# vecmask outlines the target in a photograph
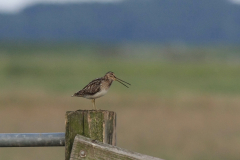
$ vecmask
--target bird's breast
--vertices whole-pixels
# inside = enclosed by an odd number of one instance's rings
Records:
[[[103,96],[109,91],[105,89],[103,89],[93,95],[85,95],[84,98],[91,99],[95,99]]]

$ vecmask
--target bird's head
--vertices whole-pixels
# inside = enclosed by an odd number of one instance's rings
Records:
[[[112,80],[113,81],[117,81],[123,85],[128,88],[129,87],[125,84],[132,85],[130,84],[129,83],[122,80],[116,77],[113,72],[109,71],[111,72],[107,72],[104,77],[106,79]]]

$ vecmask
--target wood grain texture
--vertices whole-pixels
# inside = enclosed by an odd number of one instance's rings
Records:
[[[116,113],[112,111],[100,110],[79,110],[75,111],[71,111],[66,113],[66,118],[65,116],[66,122],[65,147],[65,160],[69,160],[71,152],[74,139],[77,134],[82,135],[86,137],[93,139],[91,140],[96,140],[113,145],[116,145]]]
[[[162,159],[145,155],[139,153],[133,152],[114,146],[108,144],[104,144],[98,141],[94,141],[90,139],[80,135],[77,135],[75,138],[71,154],[71,156],[70,160],[162,160]]]
[[[68,160],[69,160],[70,154],[71,154],[72,146],[74,139],[74,137],[78,134],[83,135],[84,132],[83,131],[84,122],[83,121],[84,117],[83,116],[83,112],[73,111],[75,112],[69,111],[67,111],[65,117],[65,150],[65,159]]]

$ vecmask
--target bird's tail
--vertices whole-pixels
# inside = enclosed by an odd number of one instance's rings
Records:
[[[83,95],[82,95],[78,92],[74,93],[71,97],[83,97]]]

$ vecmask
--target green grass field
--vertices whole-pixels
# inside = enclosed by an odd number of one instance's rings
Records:
[[[117,111],[117,145],[124,148],[168,160],[239,160],[240,154],[240,63],[233,63],[217,61],[212,62],[180,61],[169,61],[153,58],[142,59],[127,55],[95,55],[95,49],[84,48],[80,49],[77,55],[78,49],[62,49],[49,47],[45,49],[38,48],[35,50],[30,47],[22,48],[15,47],[0,50],[0,114],[1,118],[0,129],[1,133],[28,132],[64,132],[64,115],[67,110],[92,109],[91,101],[81,98],[72,98],[71,95],[82,88],[93,79],[103,76],[107,71],[112,71],[120,78],[132,84],[128,89],[115,81],[108,94],[95,102],[98,108]],[[64,147],[54,148],[1,148],[0,153],[0,159],[22,160],[27,159],[42,159],[47,160],[64,159]]]

